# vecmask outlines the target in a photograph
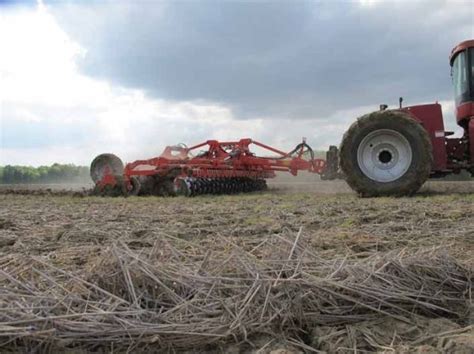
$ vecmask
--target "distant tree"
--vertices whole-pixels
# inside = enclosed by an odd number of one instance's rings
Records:
[[[13,165],[0,166],[0,183],[6,184],[25,183],[59,183],[63,182],[67,183],[76,182],[82,182],[89,179],[89,168],[85,166],[77,166],[73,164],[60,164],[56,163],[51,166],[42,166],[38,167],[24,166],[11,166]]]

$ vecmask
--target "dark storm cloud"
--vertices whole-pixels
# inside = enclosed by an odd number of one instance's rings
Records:
[[[123,86],[145,89],[151,96],[174,100],[204,100],[230,105],[238,118],[261,117],[277,118],[282,117],[307,118],[322,117],[338,110],[382,102],[395,103],[399,95],[404,95],[408,104],[451,98],[448,58],[451,48],[459,41],[474,37],[474,5],[470,2],[451,3],[430,1],[413,3],[407,1],[363,6],[357,2],[229,2],[197,1],[193,2],[139,2],[134,4],[120,3],[98,3],[91,5],[52,6],[53,12],[64,28],[88,50],[80,68],[89,75],[105,78]]]

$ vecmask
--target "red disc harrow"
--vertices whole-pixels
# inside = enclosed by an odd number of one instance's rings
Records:
[[[330,161],[330,166],[322,159],[315,158],[313,150],[304,140],[288,153],[247,138],[236,141],[221,142],[214,140],[209,140],[200,144],[190,147],[184,145],[168,146],[160,156],[145,160],[139,160],[129,163],[124,166],[120,159],[112,154],[102,154],[96,157],[91,165],[91,176],[96,185],[95,190],[98,195],[181,195],[192,196],[202,194],[227,194],[262,190],[266,188],[266,179],[275,177],[277,172],[288,172],[295,176],[300,171],[306,171],[328,177],[328,173],[337,161]],[[250,150],[251,144],[271,153],[271,157],[258,156]]]

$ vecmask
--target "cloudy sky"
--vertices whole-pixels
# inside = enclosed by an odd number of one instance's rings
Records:
[[[0,1],[0,164],[25,164],[34,166],[53,162],[87,164],[100,152],[114,152],[126,160],[149,157],[159,154],[165,145],[183,142],[192,144],[209,139],[234,139],[248,137],[289,150],[305,136],[314,148],[325,149],[331,144],[338,144],[344,131],[356,117],[377,108],[380,103],[396,106],[400,95],[407,105],[439,101],[443,106],[447,128],[454,130],[452,90],[448,57],[453,46],[462,40],[474,38],[474,1],[336,1],[109,1]]]

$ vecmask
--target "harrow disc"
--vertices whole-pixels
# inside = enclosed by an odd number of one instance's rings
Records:
[[[227,194],[244,193],[265,190],[267,187],[265,179],[254,179],[245,177],[237,178],[206,178],[184,177],[178,177],[174,183],[176,194],[184,196],[194,196],[206,194]]]
[[[92,179],[96,184],[101,181],[105,174],[108,172],[117,177],[122,178],[123,174],[124,166],[121,160],[116,155],[105,153],[97,156],[92,162],[90,168],[90,175]]]

